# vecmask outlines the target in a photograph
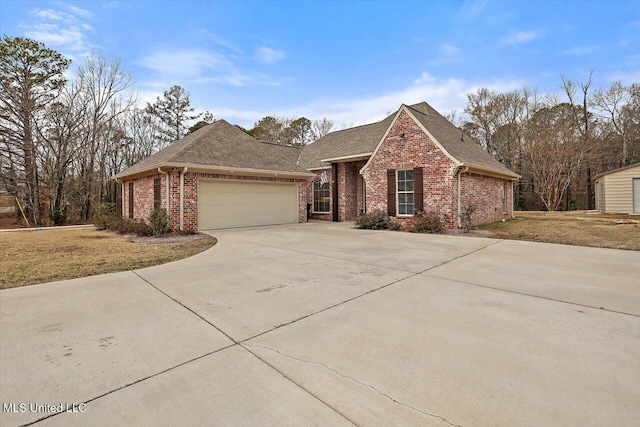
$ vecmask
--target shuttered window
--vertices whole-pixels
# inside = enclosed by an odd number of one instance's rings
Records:
[[[397,179],[398,215],[414,215],[414,170],[397,170]]]
[[[387,212],[389,216],[396,216],[396,171],[393,169],[388,169],[387,172],[387,186],[388,192],[387,190],[388,196],[387,205],[388,209]]]
[[[154,209],[159,209],[161,205],[161,178],[155,178],[154,181]]]
[[[414,206],[415,212],[420,212],[424,210],[423,197],[423,167],[417,167],[413,169],[414,187]]]
[[[133,194],[134,186],[133,182],[130,182],[129,185],[128,204],[129,204],[128,208],[129,212],[129,218],[133,219],[134,215],[134,196]]]

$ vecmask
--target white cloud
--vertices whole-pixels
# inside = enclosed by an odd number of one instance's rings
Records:
[[[460,49],[456,46],[451,44],[446,43],[441,46],[441,51],[445,54],[450,55],[454,55],[458,53],[459,53]]]
[[[500,41],[504,44],[509,45],[516,45],[529,42],[533,40],[542,36],[542,34],[537,32],[531,31],[514,31]]]
[[[606,78],[610,84],[615,81],[619,81],[626,85],[630,85],[631,84],[640,82],[640,71],[618,71],[610,74],[606,75]]]
[[[578,46],[572,47],[560,52],[561,55],[576,56],[581,56],[588,55],[598,50],[599,48],[598,46],[590,45],[588,46]]]
[[[279,81],[263,74],[246,73],[239,69],[234,59],[234,55],[227,52],[208,49],[182,49],[174,47],[170,47],[155,51],[138,61],[138,64],[154,71],[156,80],[167,82],[179,82],[184,85],[188,82],[199,83],[215,83],[239,87],[253,85],[279,85]],[[149,88],[148,83],[143,84]]]
[[[198,76],[207,71],[218,71],[230,67],[231,63],[222,55],[214,51],[197,49],[183,50],[176,48],[156,51],[140,60],[139,64],[152,70],[169,77],[190,78]]]
[[[466,0],[462,5],[459,11],[456,13],[454,17],[456,20],[468,22],[477,20],[483,13],[484,9],[488,2],[488,0]]]
[[[298,117],[303,116],[312,120],[326,117],[336,122],[336,130],[344,124],[355,126],[374,122],[383,119],[389,111],[395,111],[403,104],[411,104],[426,101],[443,115],[453,110],[463,111],[467,101],[467,94],[476,91],[482,87],[498,92],[512,91],[522,87],[524,82],[515,80],[469,81],[454,78],[440,79],[425,72],[408,86],[397,91],[379,95],[354,99],[324,99],[294,108],[266,111],[208,108],[215,116],[246,127],[250,127],[261,118],[270,114],[289,117]]]
[[[273,64],[279,62],[285,58],[285,52],[267,47],[260,47],[255,50],[254,59],[259,62],[267,64]]]
[[[80,8],[76,6],[65,3],[62,3],[65,8],[71,13],[77,16],[81,16],[87,18],[91,18],[93,17],[93,13],[85,9]]]
[[[88,41],[87,34],[94,31],[93,27],[81,18],[91,18],[92,14],[86,10],[70,5],[60,4],[63,9],[44,9],[38,8],[30,10],[30,14],[33,19],[30,23],[20,25],[26,36],[44,43],[49,47],[61,50],[67,55],[73,57],[75,54],[86,55],[95,45]]]

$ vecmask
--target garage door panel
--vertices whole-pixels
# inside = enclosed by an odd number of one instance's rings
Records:
[[[198,191],[198,201],[199,229],[209,229],[294,223],[298,222],[298,194],[296,184],[261,183],[218,181],[210,181],[200,180]]]

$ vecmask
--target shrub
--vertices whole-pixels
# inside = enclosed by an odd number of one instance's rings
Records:
[[[391,219],[389,227],[390,230],[397,231],[404,230],[405,227],[403,223],[402,222],[395,219]]]
[[[410,231],[421,233],[435,233],[442,232],[444,229],[442,222],[438,216],[433,213],[417,212],[412,218]]]
[[[170,231],[169,220],[168,216],[165,209],[160,208],[156,208],[151,211],[149,219],[150,226],[154,235],[157,236],[161,234],[165,234]]]
[[[461,224],[464,232],[467,233],[473,228],[473,220],[472,216],[476,209],[476,207],[472,204],[467,204],[463,209],[462,213],[460,214]]]
[[[375,211],[375,212],[364,214],[358,217],[355,221],[357,228],[362,229],[380,230],[389,228],[391,224],[391,219],[384,213],[380,211]]]
[[[139,236],[153,236],[153,231],[151,227],[142,221],[128,219],[116,214],[112,215],[103,215],[98,217],[94,224],[99,229],[103,230],[105,229],[123,234],[135,234]]]
[[[104,203],[99,205],[98,205],[95,210],[97,215],[100,216],[114,215],[116,210],[116,204],[114,203]]]
[[[65,225],[67,221],[66,210],[64,209],[53,209],[51,213],[51,219],[56,226]]]

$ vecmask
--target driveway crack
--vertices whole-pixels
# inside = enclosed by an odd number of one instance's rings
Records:
[[[243,343],[241,346],[246,346],[256,348],[261,348],[276,353],[280,355],[300,362],[313,364],[321,366],[344,378],[355,382],[361,385],[371,389],[395,403],[419,413],[430,417],[439,419],[451,426],[456,427],[464,427],[461,425],[453,423],[441,416],[427,412],[405,403],[398,400],[374,386],[361,381],[353,377],[343,374],[337,370],[321,362],[299,358],[289,354],[280,351],[276,349],[260,345]]]

